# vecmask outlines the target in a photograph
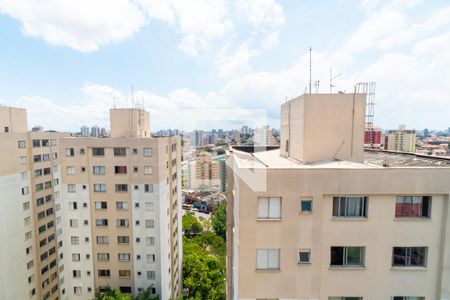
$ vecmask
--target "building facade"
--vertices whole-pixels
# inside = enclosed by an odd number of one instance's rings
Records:
[[[385,147],[386,150],[404,152],[410,152],[414,153],[416,149],[416,134],[415,130],[407,130],[404,125],[400,125],[399,129],[395,130],[389,130],[387,134],[387,144]]]
[[[102,290],[108,286],[135,295],[148,288],[162,299],[179,296],[181,292],[181,219],[180,142],[178,137],[150,138],[148,113],[137,109],[111,109],[111,138],[95,138],[75,137],[53,132],[27,132],[26,111],[12,108],[0,107],[1,126],[4,132],[0,134],[1,145],[0,150],[1,167],[0,188],[5,191],[4,204],[8,209],[1,212],[3,244],[0,249],[5,259],[1,259],[0,299],[93,299],[96,290]]]
[[[364,152],[364,117],[365,95],[355,94],[320,95],[316,94],[299,97],[285,103],[281,109],[281,149],[260,151],[236,147],[229,152],[227,254],[227,295],[228,299],[367,300],[406,300],[450,299],[450,241],[449,196],[450,160],[418,159],[413,155],[387,153],[373,150]]]

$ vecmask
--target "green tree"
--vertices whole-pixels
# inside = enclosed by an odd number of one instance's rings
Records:
[[[194,215],[192,212],[182,216],[182,229],[185,235],[188,236],[192,236],[197,235],[202,233],[203,229],[201,224]]]
[[[224,203],[219,205],[216,211],[212,213],[211,220],[212,222],[212,226],[215,233],[220,236],[225,240],[226,240],[226,231],[227,223],[226,208],[226,204]]]
[[[95,299],[96,300],[132,300],[132,296],[130,295],[125,295],[119,290],[112,290],[109,286],[105,291],[101,292],[96,292]]]
[[[208,255],[203,252],[192,252],[184,255],[183,268],[183,278],[184,288],[186,288],[188,292],[187,299],[225,299],[225,283],[224,279],[225,275],[225,264],[223,259]]]
[[[150,286],[145,290],[139,293],[134,299],[135,300],[158,300],[160,299],[159,296],[156,295],[156,296],[152,294],[151,290],[152,286]]]
[[[218,148],[220,149],[217,149],[216,153],[217,151],[217,155],[221,155],[225,154],[225,150],[222,148]]]
[[[204,232],[203,234],[198,236],[194,237],[191,241],[199,246],[207,252],[207,253],[212,254],[218,257],[225,257],[226,253],[226,244],[223,238],[220,236],[212,232]]]

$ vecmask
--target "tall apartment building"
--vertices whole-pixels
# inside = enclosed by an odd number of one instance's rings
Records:
[[[281,149],[261,151],[248,147],[233,147],[229,153],[228,191],[227,268],[227,295],[229,299],[411,300],[450,299],[450,217],[449,195],[450,161],[442,159],[417,159],[414,154],[397,154],[372,150],[364,152],[364,134],[365,94],[309,94],[292,99],[281,106]]]
[[[380,128],[378,127],[370,127],[366,126],[364,136],[364,147],[366,148],[377,149],[381,149],[382,137],[382,133]]]
[[[389,130],[387,134],[387,145],[385,145],[385,149],[391,151],[410,152],[414,153],[416,146],[416,134],[415,130],[407,130],[405,125],[400,125],[398,130]]]
[[[271,129],[269,125],[262,126],[264,127],[254,129],[253,141],[255,145],[264,146],[270,146],[277,145],[277,142],[274,136],[273,129]]]
[[[108,286],[135,294],[149,287],[164,300],[180,295],[181,285],[181,182],[179,178],[180,154],[180,142],[178,137],[153,138],[149,136],[149,117],[147,112],[137,109],[114,109],[110,110],[111,124],[111,138],[70,137],[60,133],[38,132],[27,132],[26,110],[0,107],[0,123],[5,132],[0,134],[0,153],[1,165],[0,189],[5,192],[5,209],[1,213],[1,237],[4,242],[1,248],[0,299],[92,299],[96,290],[101,290]]]

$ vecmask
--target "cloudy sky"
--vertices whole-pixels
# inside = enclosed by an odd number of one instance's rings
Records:
[[[384,128],[395,128],[402,122],[415,129],[428,128],[444,129],[450,126],[450,3],[446,0],[395,0],[391,1],[373,0],[302,1],[290,0],[94,0],[0,0],[0,104],[28,108],[29,126],[39,124],[48,129],[77,131],[81,125],[107,126],[109,108],[131,106],[131,85],[135,103],[142,103],[151,114],[153,129],[184,127],[189,119],[217,119],[220,126],[226,120],[247,120],[251,125],[252,115],[264,114],[266,121],[277,128],[279,123],[279,107],[281,103],[304,92],[309,80],[309,45],[312,49],[313,81],[319,81],[318,92],[329,92],[329,73],[342,74],[334,80],[335,90],[352,91],[356,82],[373,80],[377,84],[375,114],[375,123]]]

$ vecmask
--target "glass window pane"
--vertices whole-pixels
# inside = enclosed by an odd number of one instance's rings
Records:
[[[347,265],[356,266],[362,266],[363,264],[363,248],[361,247],[347,247]]]

